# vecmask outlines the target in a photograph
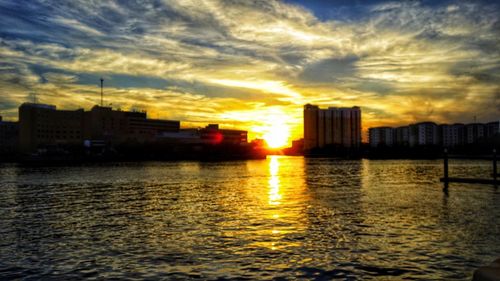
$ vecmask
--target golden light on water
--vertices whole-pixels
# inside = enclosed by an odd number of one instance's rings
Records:
[[[282,198],[282,196],[280,193],[280,179],[278,174],[279,172],[279,165],[280,165],[279,161],[277,157],[272,157],[269,164],[270,177],[269,182],[269,204],[272,205],[279,205]]]

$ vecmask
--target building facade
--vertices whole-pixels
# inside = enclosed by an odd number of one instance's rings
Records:
[[[485,137],[485,125],[480,123],[473,123],[465,125],[465,138],[466,144],[475,144],[481,139]]]
[[[480,123],[464,124],[459,123],[451,124],[444,124],[438,125],[433,122],[423,122],[400,127],[394,129],[389,127],[378,127],[369,129],[370,147],[377,147],[380,145],[385,145],[390,146],[390,135],[392,130],[393,141],[393,145],[398,146],[407,146],[411,147],[422,146],[440,146],[450,148],[476,144],[484,140],[492,140],[500,136],[500,121],[495,121],[484,124]]]
[[[369,141],[370,147],[375,147],[384,146],[391,147],[394,145],[395,139],[395,129],[394,129],[390,127],[376,127],[374,128],[370,128],[369,131]]]
[[[68,110],[57,110],[55,106],[51,105],[28,103],[23,103],[19,109],[19,142],[20,150],[24,152],[32,152],[41,147],[58,146],[66,146],[81,145],[83,142],[83,119],[84,113],[83,109],[76,110],[72,111]]]
[[[248,140],[247,137],[247,131],[242,130],[224,129],[220,129],[218,124],[210,124],[204,128],[200,130],[200,137],[205,143],[216,144],[229,144],[236,145],[247,144]]]
[[[19,126],[18,122],[11,122],[2,120],[2,116],[0,116],[0,154],[13,154],[17,152],[19,135]]]
[[[440,125],[441,139],[441,143],[443,147],[451,148],[464,145],[465,135],[465,126],[466,125],[457,123],[452,125],[446,124]]]
[[[361,111],[360,107],[342,108],[331,107],[327,109],[321,109],[317,106],[308,104],[304,106],[303,124],[304,126],[304,150],[308,151],[315,148],[336,147],[347,148],[359,148],[361,141]]]
[[[148,119],[145,112],[132,112],[113,110],[108,107],[95,106],[91,110],[86,112],[82,109],[74,110],[59,110],[53,105],[25,103],[19,107],[19,142],[21,151],[27,153],[33,152],[40,148],[45,148],[53,146],[64,147],[83,145],[84,140],[101,141],[112,144],[135,143],[142,143],[155,140],[156,136],[164,132],[174,132],[179,131],[180,121]]]

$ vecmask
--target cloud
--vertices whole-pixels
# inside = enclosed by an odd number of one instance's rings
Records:
[[[207,0],[81,1],[65,2],[46,0],[21,4],[14,1],[0,1],[0,88],[1,115],[16,118],[18,105],[36,93],[40,101],[54,104],[62,108],[90,107],[99,101],[98,77],[105,76],[106,98],[117,107],[146,109],[153,115],[182,120],[188,125],[196,126],[218,121],[225,126],[250,129],[252,137],[259,137],[270,120],[260,117],[279,113],[288,115],[293,139],[301,136],[302,105],[308,102],[326,106],[361,106],[363,110],[363,128],[375,125],[399,125],[415,121],[432,120],[440,122],[468,122],[476,114],[481,122],[498,119],[499,105],[500,34],[499,5],[479,1],[471,2],[456,1],[430,4],[418,1],[390,2],[340,7],[328,18],[316,16],[314,11],[302,6],[282,1]]]

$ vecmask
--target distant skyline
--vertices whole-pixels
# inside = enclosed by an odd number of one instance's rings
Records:
[[[250,139],[278,133],[291,140],[302,137],[302,110],[305,103],[327,106],[351,107],[356,105],[362,108],[363,130],[380,125],[395,126],[430,120],[440,123],[455,122],[471,123],[476,115],[478,122],[498,120],[500,109],[500,4],[496,1],[354,1],[341,0],[325,1],[314,0],[258,1],[175,0],[151,1],[14,1],[0,0],[0,114],[6,119],[17,120],[17,108],[22,102],[31,101],[35,92],[38,102],[53,104],[65,109],[88,108],[100,103],[100,77],[104,77],[104,104],[118,108],[147,110],[150,117],[180,120],[187,126],[203,126],[209,123],[219,123],[222,127],[248,129]]]

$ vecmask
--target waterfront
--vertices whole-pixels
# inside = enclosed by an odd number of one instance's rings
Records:
[[[34,279],[125,278],[136,279],[153,278],[202,279],[233,278],[254,279],[293,278],[316,279],[437,279],[470,280],[474,269],[500,256],[500,192],[490,186],[459,184],[450,185],[449,195],[445,195],[439,182],[443,164],[438,160],[364,160],[348,161],[272,156],[265,160],[222,162],[166,162],[122,163],[66,167],[34,168],[6,165],[0,166],[0,279],[27,277]],[[457,161],[450,162],[450,175],[475,177],[488,176],[491,172],[490,161]]]

